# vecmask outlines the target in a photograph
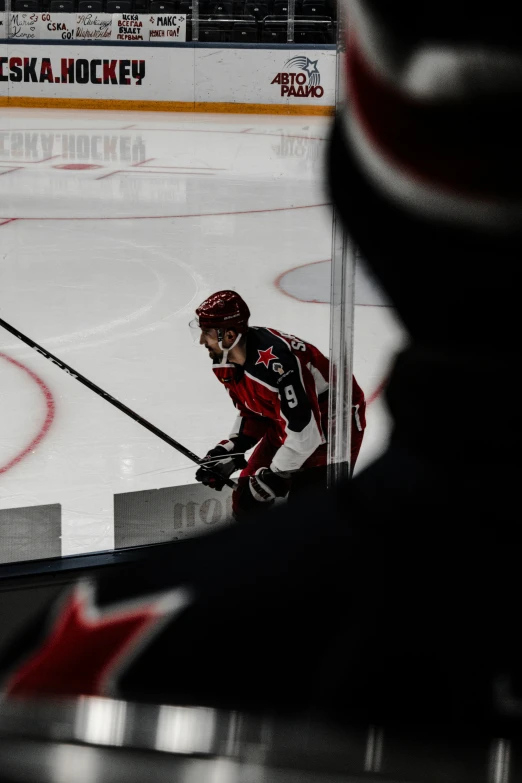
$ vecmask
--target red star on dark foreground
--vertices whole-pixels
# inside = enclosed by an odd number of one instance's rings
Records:
[[[256,363],[256,365],[260,364],[264,364],[268,369],[270,361],[279,358],[273,354],[273,345],[266,350],[262,351],[258,349],[259,357]]]
[[[50,630],[42,645],[11,674],[3,691],[7,696],[51,695],[106,695],[111,688],[112,681],[137,648],[141,649],[163,626],[165,616],[174,614],[186,607],[189,602],[189,595],[186,590],[180,589],[143,600],[106,608],[103,612],[93,604],[93,587],[84,583],[75,588]]]

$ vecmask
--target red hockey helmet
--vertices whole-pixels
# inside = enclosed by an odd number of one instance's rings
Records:
[[[231,327],[243,333],[248,326],[248,321],[250,317],[250,312],[247,305],[240,295],[231,290],[223,290],[215,293],[208,297],[196,310],[199,327],[205,329],[209,328],[220,329],[225,329]]]

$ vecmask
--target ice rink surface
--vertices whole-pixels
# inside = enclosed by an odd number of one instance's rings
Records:
[[[323,160],[330,121],[325,118],[4,109],[0,121],[0,316],[200,456],[228,433],[236,415],[226,394],[213,377],[205,350],[194,344],[187,325],[197,305],[214,290],[234,287],[249,303],[254,324],[271,326],[304,338],[329,352],[329,307],[327,303],[331,249],[331,213],[323,181]],[[113,494],[193,482],[194,465],[167,445],[0,328],[0,509],[60,503],[62,507],[62,555],[113,548]],[[388,420],[378,392],[393,355],[405,337],[395,317],[362,269],[358,269],[356,291],[354,369],[369,402],[367,431],[357,467],[359,471],[382,450],[388,434]]]

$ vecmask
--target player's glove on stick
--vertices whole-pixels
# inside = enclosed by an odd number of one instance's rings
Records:
[[[249,484],[249,488],[252,496],[258,503],[271,503],[278,497],[283,498],[288,494],[290,487],[290,473],[274,472],[269,468],[260,468],[255,475],[250,477]]]
[[[205,456],[202,461],[202,465],[196,472],[195,477],[197,481],[218,491],[221,491],[227,480],[235,471],[245,468],[247,463],[243,454],[234,452],[235,446],[233,441],[229,440],[220,442],[215,448],[210,450]],[[213,473],[208,472],[204,467],[207,465],[224,477],[222,480]]]

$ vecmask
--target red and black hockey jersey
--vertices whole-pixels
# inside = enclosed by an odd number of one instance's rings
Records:
[[[255,444],[266,431],[266,419],[272,420],[277,428],[281,446],[274,457],[270,467],[277,471],[290,471],[299,469],[318,447],[325,443],[328,401],[329,377],[329,360],[314,346],[292,335],[286,334],[274,329],[254,326],[249,328],[247,335],[246,358],[244,365],[214,363],[213,368],[216,375],[226,387],[239,413],[231,438],[242,436],[242,443]],[[354,378],[353,385],[353,405],[363,406],[364,396]]]

